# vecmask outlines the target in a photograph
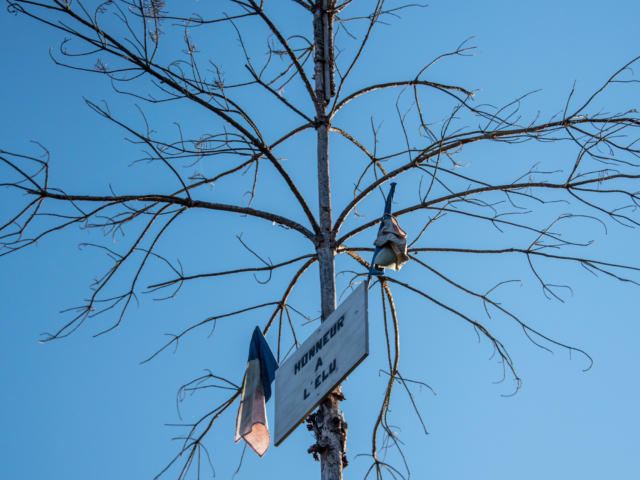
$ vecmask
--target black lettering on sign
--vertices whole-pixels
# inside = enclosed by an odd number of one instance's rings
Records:
[[[319,354],[319,351],[341,330],[344,325],[345,316],[343,315],[329,328],[319,340],[314,343],[294,365],[294,375],[301,371],[314,355]],[[316,363],[316,372],[319,367],[318,363]],[[320,359],[320,365],[322,365],[322,361]]]
[[[336,359],[333,359],[329,365],[327,370],[323,368],[321,372],[317,375],[315,377],[311,384],[317,390],[322,384],[337,368],[337,364]],[[318,362],[319,362],[318,369],[321,364],[321,360],[319,357]],[[305,391],[306,393],[306,388]]]
[[[310,386],[314,388],[314,389],[318,389],[322,384],[331,374],[337,370],[337,360],[333,359],[329,364],[327,369],[323,368],[320,373],[316,375],[314,379],[310,382]],[[315,370],[317,372],[324,364],[321,357],[318,357]],[[303,399],[305,400],[310,397],[310,394],[305,386],[303,393]]]

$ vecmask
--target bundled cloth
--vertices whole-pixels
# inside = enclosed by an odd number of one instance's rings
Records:
[[[373,260],[373,264],[377,267],[382,268],[390,268],[394,270],[399,270],[409,259],[407,252],[407,235],[401,228],[394,217],[387,213],[383,218],[377,237],[373,244],[377,247],[377,252]]]
[[[237,442],[242,438],[261,458],[268,449],[270,438],[266,413],[266,403],[271,395],[271,385],[278,365],[260,329],[256,327],[253,333],[250,345],[247,365],[242,388],[242,394],[240,406],[237,414],[235,440]]]

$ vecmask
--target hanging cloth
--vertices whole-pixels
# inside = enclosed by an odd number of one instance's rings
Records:
[[[242,438],[260,457],[264,455],[270,443],[270,436],[266,412],[266,403],[271,395],[271,385],[278,365],[260,329],[256,327],[253,333],[249,349],[249,354],[242,389],[241,403],[237,414],[235,440],[237,442]]]
[[[397,271],[407,262],[409,258],[407,254],[407,234],[402,230],[393,216],[389,215],[384,217],[381,223],[381,227],[374,243],[375,247],[381,247],[377,255],[375,256],[374,261],[377,267],[390,268]]]
[[[389,194],[386,197],[384,213],[380,225],[377,237],[373,244],[376,246],[372,260],[369,275],[380,275],[384,274],[383,268],[390,268],[394,270],[399,270],[409,259],[407,252],[407,235],[398,224],[396,219],[391,214],[391,210],[392,200],[395,192],[396,182],[391,183]]]

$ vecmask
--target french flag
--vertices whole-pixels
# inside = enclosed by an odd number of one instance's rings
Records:
[[[256,327],[253,333],[250,345],[247,366],[243,382],[241,401],[237,417],[235,439],[237,443],[242,437],[256,453],[262,457],[268,449],[270,441],[265,403],[271,397],[271,384],[274,379],[278,365],[260,329]]]

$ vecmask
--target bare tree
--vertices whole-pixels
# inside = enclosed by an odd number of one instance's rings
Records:
[[[204,112],[211,124],[196,133],[176,122],[175,135],[154,124],[154,116],[140,109],[141,121],[136,124],[122,118],[105,103],[85,100],[92,110],[124,131],[128,140],[146,152],[136,161],[164,167],[174,186],[161,189],[108,187],[103,192],[66,191],[50,181],[50,153],[41,155],[0,151],[3,196],[20,199],[13,213],[0,224],[1,255],[14,254],[49,235],[72,226],[119,235],[126,230],[125,244],[117,250],[105,244],[90,244],[109,255],[112,265],[96,279],[85,302],[69,310],[67,320],[42,340],[52,341],[69,335],[98,315],[110,315],[110,326],[97,332],[99,336],[118,327],[142,290],[170,299],[192,281],[250,274],[263,285],[279,270],[292,271],[286,281],[274,282],[279,292],[272,299],[220,311],[177,332],[144,361],[178,345],[182,337],[214,327],[218,320],[258,311],[267,312],[263,333],[272,332],[279,361],[298,345],[295,317],[312,318],[291,304],[293,290],[317,262],[321,317],[326,318],[336,307],[336,256],[341,256],[349,284],[365,281],[370,266],[371,242],[381,218],[361,219],[366,200],[395,180],[416,191],[415,201],[403,195],[392,214],[410,228],[410,259],[429,276],[429,284],[380,275],[369,287],[379,292],[387,342],[387,385],[372,434],[369,475],[403,477],[406,466],[390,465],[380,454],[381,449],[396,448],[404,462],[401,445],[387,417],[393,386],[405,389],[421,423],[422,419],[411,390],[416,381],[399,374],[399,326],[394,291],[408,291],[465,322],[492,345],[506,377],[513,379],[515,393],[521,382],[511,354],[490,327],[491,315],[507,318],[541,349],[563,349],[589,357],[584,350],[547,336],[500,296],[504,286],[517,280],[507,276],[486,290],[478,290],[433,262],[433,255],[480,257],[520,256],[525,261],[521,276],[532,274],[546,298],[561,300],[567,287],[546,278],[545,262],[580,265],[592,273],[635,285],[640,268],[583,253],[591,244],[579,222],[637,227],[640,117],[631,107],[608,114],[602,100],[611,87],[636,88],[631,59],[582,101],[576,101],[574,90],[552,115],[526,113],[528,94],[497,107],[477,103],[473,87],[439,82],[430,75],[435,64],[473,53],[467,42],[416,69],[415,76],[365,86],[349,82],[377,26],[415,4],[389,6],[379,0],[370,12],[350,0],[294,0],[279,8],[296,9],[307,17],[306,25],[282,26],[272,6],[256,0],[229,0],[192,15],[187,6],[152,0],[112,0],[89,6],[76,1],[8,1],[10,12],[29,17],[63,33],[65,39],[51,55],[55,64],[104,76],[118,94],[155,112],[163,108],[171,115],[185,108]],[[204,211],[222,225],[231,214],[283,227],[277,233],[306,243],[307,253],[275,260],[238,235],[238,243],[258,264],[208,272],[186,272],[174,258],[181,246],[163,244],[162,239],[193,211]],[[218,418],[231,410],[239,395],[239,381],[210,372],[182,385],[178,395],[216,387],[227,393],[221,403],[187,426],[179,450],[157,476],[198,474],[207,462],[206,440]],[[307,421],[317,441],[308,452],[321,461],[322,479],[340,479],[346,463],[347,424],[340,412],[341,391],[339,386]],[[524,142],[571,146],[574,156],[560,158],[552,170],[529,163],[514,177],[496,178],[493,170],[465,164],[464,156],[477,145],[516,149]],[[333,210],[329,164],[330,140],[350,148],[350,169],[358,168],[350,199]],[[395,103],[375,102],[375,111],[389,107],[403,144],[388,144],[366,106],[352,112],[364,118],[357,126],[341,119],[344,112],[387,90],[394,93]],[[469,226],[492,241],[490,245],[436,245],[425,238],[438,224]],[[300,154],[288,164],[283,157],[310,143],[316,146],[317,200],[301,187],[300,174],[310,169],[308,155]],[[242,54],[223,66],[199,47],[213,40],[223,46],[237,41]],[[477,309],[468,311],[438,294],[440,288],[477,300]],[[246,195],[233,195],[219,186],[236,176],[246,183]],[[150,279],[145,274],[153,261],[168,267],[169,278]],[[265,118],[251,98],[271,103],[274,114]],[[248,29],[265,31],[266,42],[258,45]],[[380,210],[382,198],[375,196],[366,206]],[[364,139],[362,125],[369,125],[371,140]],[[281,206],[275,208],[269,197],[278,197]]]

